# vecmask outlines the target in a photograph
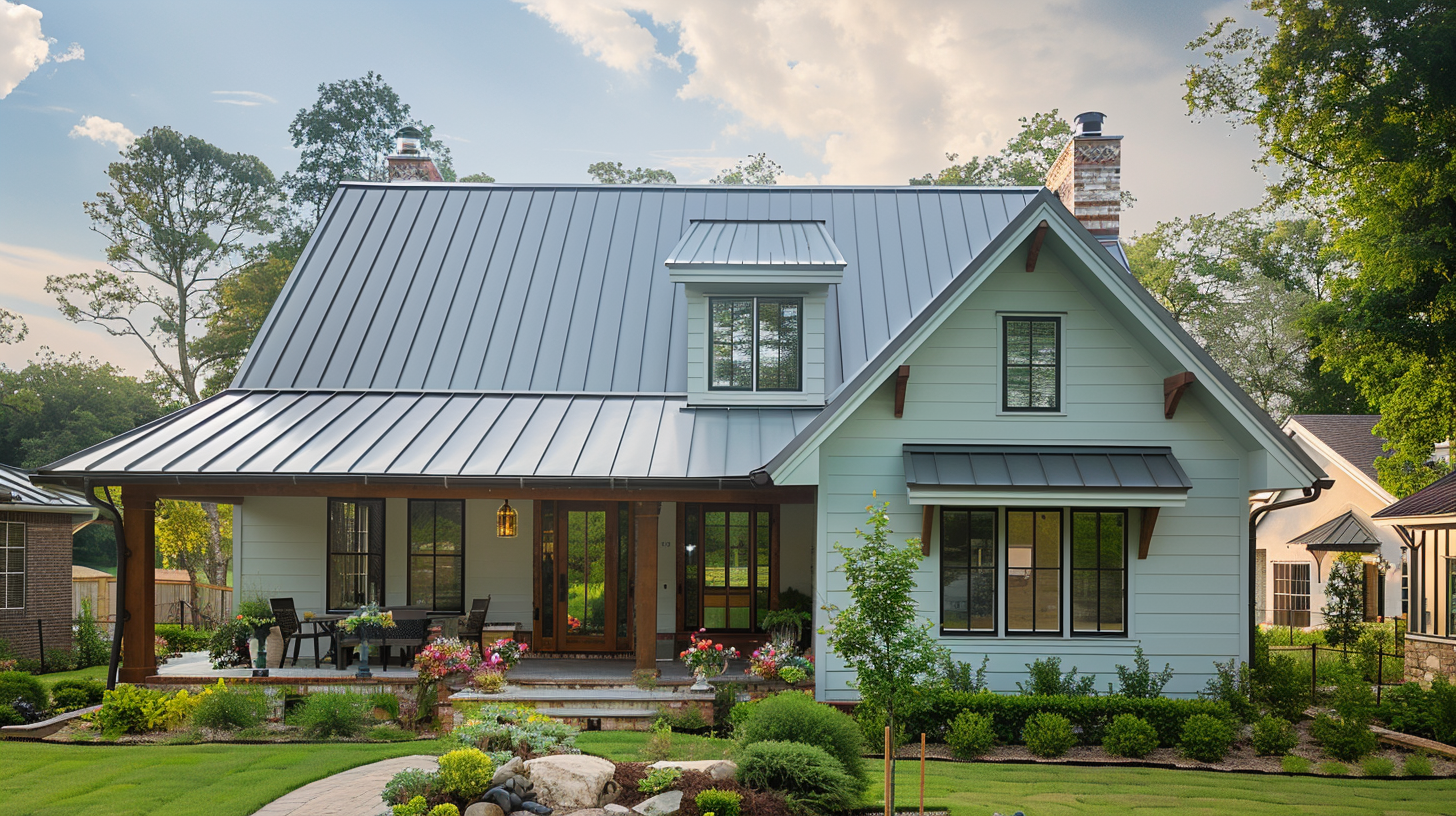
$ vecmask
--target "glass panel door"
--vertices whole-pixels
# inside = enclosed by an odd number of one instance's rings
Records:
[[[565,581],[563,595],[566,606],[566,638],[573,640],[590,639],[595,640],[604,639],[606,634],[608,572],[606,565],[608,531],[606,510],[568,510],[565,514]]]
[[[538,627],[542,652],[623,651],[632,649],[631,518],[627,503],[590,503],[542,502],[538,543]]]
[[[702,603],[702,625],[709,630],[750,630],[753,626],[752,614],[754,595],[750,584],[753,562],[751,558],[751,513],[747,511],[708,510],[704,514],[704,553]]]

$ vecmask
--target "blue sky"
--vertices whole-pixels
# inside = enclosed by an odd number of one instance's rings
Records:
[[[26,315],[32,335],[19,346],[0,347],[0,363],[21,365],[42,346],[97,354],[100,331],[63,323],[42,286],[45,275],[84,270],[101,263],[104,244],[89,228],[80,204],[105,186],[105,165],[117,157],[116,135],[165,124],[233,151],[256,154],[280,176],[297,162],[286,128],[294,113],[314,100],[318,83],[380,72],[419,116],[447,138],[460,173],[486,171],[503,181],[586,181],[585,166],[600,159],[671,168],[683,182],[704,180],[749,152],[767,151],[796,182],[892,184],[944,166],[943,153],[979,154],[996,150],[1016,131],[1016,117],[1055,107],[1067,115],[1092,108],[1108,113],[1108,130],[1125,134],[1124,183],[1139,199],[1123,222],[1135,233],[1167,218],[1253,205],[1262,188],[1252,137],[1217,122],[1192,123],[1185,114],[1180,83],[1193,56],[1183,46],[1216,18],[1250,15],[1237,4],[1196,0],[1023,0],[1019,2],[776,2],[546,0],[457,3],[295,2],[0,2],[0,143],[7,165],[0,177],[0,305]],[[139,349],[111,341],[104,356],[140,373],[146,366]],[[47,40],[45,52],[18,61],[13,55]]]

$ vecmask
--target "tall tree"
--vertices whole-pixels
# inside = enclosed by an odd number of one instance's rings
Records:
[[[1353,269],[1330,280],[1330,305],[1315,310],[1312,324],[1319,341],[1316,351],[1383,415],[1377,430],[1394,454],[1376,462],[1382,485],[1402,496],[1446,472],[1450,465],[1429,459],[1434,444],[1456,436],[1456,161],[1456,48],[1456,5],[1415,0],[1253,0],[1251,9],[1265,18],[1265,31],[1224,19],[1188,46],[1205,54],[1206,64],[1191,68],[1185,98],[1193,115],[1220,116],[1258,132],[1262,163],[1278,167],[1280,180],[1270,191],[1276,204],[1309,199],[1321,203],[1337,249]]]
[[[457,180],[467,183],[494,183],[497,179],[487,173],[481,172],[462,177]]]
[[[673,184],[677,182],[675,175],[669,170],[638,167],[631,169],[625,169],[621,162],[603,162],[590,164],[586,172],[599,184]]]
[[[56,296],[63,316],[74,322],[100,325],[113,336],[134,338],[151,354],[157,375],[186,403],[199,402],[203,380],[221,359],[202,353],[197,344],[203,324],[216,308],[210,293],[214,285],[240,268],[247,240],[272,232],[279,188],[270,170],[253,155],[231,154],[196,137],[185,136],[170,128],[158,127],[145,132],[107,171],[111,189],[82,204],[94,231],[108,240],[107,258],[111,268],[47,278],[46,290]]]
[[[11,344],[23,341],[28,333],[28,327],[21,315],[0,307],[0,344]]]
[[[113,365],[75,354],[65,358],[46,349],[38,358],[19,370],[0,367],[0,388],[12,410],[0,411],[0,461],[28,468],[39,467],[155,419],[165,413],[154,386],[127,375]]]
[[[303,250],[309,236],[296,228],[289,228],[278,240],[272,241],[250,253],[251,259],[241,270],[219,282],[212,294],[215,308],[208,317],[205,334],[198,341],[199,352],[219,361],[208,376],[203,393],[209,395],[225,389],[230,385]]]
[[[777,178],[784,173],[782,167],[767,157],[765,153],[751,155],[745,159],[737,162],[734,166],[721,171],[708,183],[727,185],[777,185]]]
[[[1048,112],[1036,112],[1030,117],[1020,117],[1020,130],[997,155],[973,157],[963,164],[957,164],[960,155],[947,152],[946,157],[952,165],[934,174],[927,173],[921,177],[909,180],[910,185],[995,186],[1037,186],[1043,184],[1047,173],[1073,133],[1070,123],[1059,116],[1058,108]]]
[[[449,148],[434,137],[434,128],[411,116],[411,108],[380,75],[370,70],[364,77],[319,84],[318,98],[310,108],[300,109],[288,128],[294,147],[301,148],[298,170],[283,177],[293,203],[317,222],[339,183],[346,180],[382,180],[386,178],[385,156],[393,152],[394,136],[398,129],[407,125],[419,128],[424,135],[421,144],[422,152],[432,156],[445,181],[456,180]]]

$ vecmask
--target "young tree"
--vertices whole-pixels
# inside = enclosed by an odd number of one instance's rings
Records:
[[[604,162],[591,163],[586,171],[598,184],[675,184],[677,180],[672,172],[667,170],[638,167],[630,170],[624,168],[621,162]]]
[[[199,402],[204,378],[220,360],[200,353],[197,344],[203,324],[215,308],[211,287],[239,269],[247,240],[272,232],[279,192],[271,171],[255,156],[228,153],[196,137],[187,137],[170,128],[158,127],[145,132],[107,171],[111,189],[82,204],[94,231],[108,240],[107,269],[47,278],[46,290],[56,296],[63,315],[72,322],[97,324],[114,336],[135,338],[151,354],[158,376],[186,403]]]
[[[298,170],[283,177],[284,184],[290,192],[292,201],[317,223],[339,183],[346,180],[382,180],[386,178],[385,156],[393,152],[395,132],[410,124],[422,130],[421,151],[432,156],[445,181],[456,180],[448,147],[434,137],[434,127],[412,117],[410,107],[380,75],[370,71],[364,77],[319,84],[318,98],[311,108],[299,110],[289,127],[294,147],[301,148]]]
[[[777,183],[777,177],[783,174],[783,168],[772,160],[767,158],[765,153],[751,155],[745,159],[737,162],[733,167],[722,170],[708,183],[727,185],[773,185]]]
[[[932,637],[933,622],[919,614],[913,595],[916,574],[922,560],[919,538],[908,539],[903,547],[893,547],[889,542],[888,502],[881,507],[867,506],[869,532],[856,528],[856,536],[864,542],[862,546],[833,545],[844,562],[839,568],[845,574],[850,603],[847,607],[825,606],[830,615],[829,628],[821,631],[829,648],[856,672],[853,684],[865,701],[884,710],[887,724],[894,734],[897,704],[912,692],[918,682],[949,657],[949,651]]]
[[[1321,609],[1326,626],[1326,640],[1331,646],[1352,645],[1357,641],[1364,621],[1364,565],[1357,553],[1344,552],[1339,554],[1330,568],[1325,587],[1326,603]]]

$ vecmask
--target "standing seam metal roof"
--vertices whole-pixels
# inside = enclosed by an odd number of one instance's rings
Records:
[[[92,508],[83,498],[70,493],[39,487],[34,484],[26,471],[8,465],[0,464],[0,510],[4,510],[7,505],[29,505],[38,506],[73,507],[80,511],[91,512]]]
[[[1070,488],[1191,489],[1191,482],[1168,447],[991,445],[906,445],[902,447],[907,485],[927,486],[1039,488]]]
[[[1289,541],[1293,545],[1304,545],[1311,550],[1336,551],[1360,551],[1380,547],[1380,539],[1352,511],[1348,511]]]
[[[725,266],[768,266],[787,269],[842,269],[847,263],[822,222],[816,221],[707,221],[694,221],[663,263],[669,268],[715,268]]]

